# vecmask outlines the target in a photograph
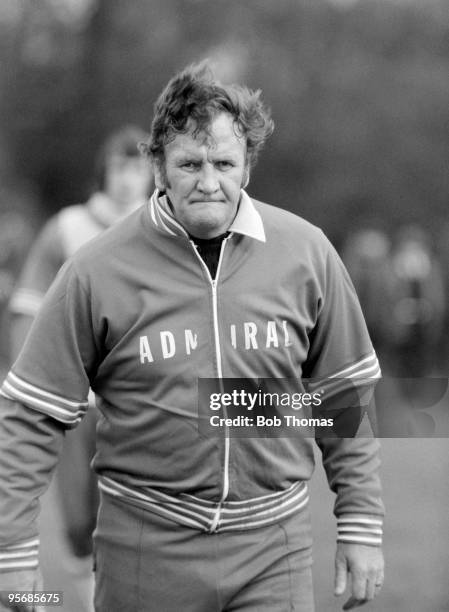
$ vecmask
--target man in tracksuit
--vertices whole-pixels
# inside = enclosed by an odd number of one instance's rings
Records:
[[[149,203],[81,249],[66,263],[49,291],[24,348],[1,388],[1,429],[0,566],[4,586],[9,575],[31,590],[37,566],[38,536],[35,523],[39,495],[45,490],[65,428],[75,426],[86,412],[89,385],[97,395],[100,414],[94,467],[99,476],[101,502],[95,535],[96,581],[95,607],[99,611],[191,611],[311,612],[314,608],[311,575],[311,540],[307,482],[313,473],[313,439],[306,434],[291,436],[235,435],[224,417],[218,436],[200,426],[198,391],[204,378],[220,380],[222,390],[230,379],[310,380],[311,397],[334,398],[339,407],[351,388],[364,388],[379,376],[379,369],[354,290],[338,256],[320,230],[293,214],[251,199],[246,192],[250,168],[273,125],[257,91],[219,84],[206,66],[196,66],[174,76],[156,102],[150,141],[141,148],[152,160],[157,188]],[[347,575],[351,573],[351,592],[345,610],[371,600],[384,581],[381,547],[383,506],[380,497],[378,446],[374,438],[332,436],[317,437],[330,485],[336,494],[335,513],[337,519],[336,594],[345,592]]]

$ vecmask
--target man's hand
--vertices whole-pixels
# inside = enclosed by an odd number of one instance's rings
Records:
[[[339,596],[345,592],[347,584],[347,575],[351,573],[351,596],[343,606],[343,610],[349,610],[362,605],[373,599],[375,595],[379,592],[384,580],[384,562],[382,548],[360,544],[354,544],[338,542],[335,563],[335,584],[334,595]]]

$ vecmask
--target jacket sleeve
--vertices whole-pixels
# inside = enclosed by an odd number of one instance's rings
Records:
[[[95,372],[98,353],[92,325],[90,296],[73,265],[69,260],[61,270],[46,296],[18,358],[0,388],[0,551],[7,566],[17,570],[17,563],[37,562],[37,538],[36,519],[39,509],[39,498],[47,487],[56,462],[64,430],[75,426],[87,411],[90,376]]]
[[[322,453],[323,463],[331,490],[336,493],[334,512],[337,518],[338,536],[339,541],[372,545],[380,545],[382,540],[382,519],[385,512],[381,498],[379,444],[368,425],[368,431],[362,430],[368,424],[366,418],[357,431],[360,408],[368,402],[380,373],[378,361],[370,340],[362,312],[354,288],[347,272],[334,248],[328,244],[321,289],[321,296],[317,323],[310,337],[310,349],[305,371],[312,389],[320,391],[329,414],[347,415],[346,428],[331,437],[317,437],[317,443]],[[347,432],[351,429],[355,422],[356,427],[352,434]]]
[[[64,433],[63,425],[41,413],[26,407],[19,403],[0,396],[0,572],[37,568],[39,540],[36,520],[39,512],[39,499],[48,487],[57,459]]]
[[[32,326],[22,349],[1,387],[0,394],[25,405],[57,420],[69,427],[75,426],[87,411],[90,380],[96,370],[98,354],[91,313],[92,303],[89,291],[84,287],[73,260],[69,260],[60,271],[48,292]]]

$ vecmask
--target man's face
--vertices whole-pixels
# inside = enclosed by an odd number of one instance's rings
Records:
[[[106,162],[104,191],[113,201],[120,205],[128,206],[143,200],[148,196],[152,175],[151,167],[147,160],[142,157],[136,156],[130,156],[112,155]]]
[[[227,231],[237,212],[241,187],[247,182],[246,143],[245,138],[238,135],[235,130],[233,118],[228,113],[221,113],[214,118],[209,127],[207,134],[201,132],[193,137],[193,126],[187,133],[177,135],[174,140],[168,143],[165,148],[165,168],[155,168],[156,186],[166,192],[172,206],[175,217],[190,234],[199,238],[212,238]]]

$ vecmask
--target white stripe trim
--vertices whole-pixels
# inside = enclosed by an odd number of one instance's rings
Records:
[[[279,505],[275,505],[268,506],[261,501],[268,498],[272,504],[276,504],[278,496],[288,496],[292,487],[284,491],[276,492],[276,499],[272,494],[249,500],[252,502],[258,500],[260,503],[248,506],[248,499],[241,502],[227,502],[228,504],[235,503],[247,504],[245,508],[222,508],[223,514],[231,514],[239,515],[254,511],[264,507],[266,512],[271,512],[276,509],[286,505],[295,503],[308,494],[307,487],[304,483],[298,490]],[[194,501],[190,502],[184,498],[174,498],[159,491],[158,494],[168,504],[177,504],[180,512],[186,511],[207,521],[207,516],[203,516],[201,512],[208,514],[212,517],[216,511],[216,504],[210,507],[200,504],[197,512],[192,507],[195,503]],[[107,489],[114,490],[125,497],[132,497],[141,499],[148,502],[160,504],[161,500],[156,497],[151,496],[151,493],[141,493],[125,486],[102,475],[100,483],[103,485],[105,480],[111,484]],[[235,518],[230,518],[227,520],[235,520]]]
[[[162,215],[162,211],[160,206],[158,202],[156,202],[156,212],[159,219],[160,226],[168,233],[171,235],[176,236],[177,234],[170,228],[166,224]]]
[[[305,495],[307,496],[301,500],[301,503],[293,503],[293,501],[299,501],[294,498],[292,500],[288,500],[277,506],[266,509],[260,512],[255,512],[252,517],[265,516],[272,518],[274,514],[277,517],[282,515],[277,513],[277,510],[284,508],[288,506],[294,509],[299,509],[303,507],[307,503],[309,499],[309,495]],[[220,526],[229,524],[233,524],[240,523],[242,519],[236,518],[222,518],[219,523]],[[252,522],[252,518],[247,522]]]
[[[157,227],[160,227],[170,234],[175,236],[178,234],[169,227],[168,227],[164,219],[174,225],[183,235],[188,236],[188,234],[184,228],[177,221],[164,207],[164,197],[166,203],[166,196],[159,197],[159,192],[157,189],[151,197],[152,209],[152,217],[154,222]],[[156,216],[159,220],[159,224],[156,218]]]
[[[376,363],[375,363],[367,368],[360,370],[358,370],[354,373],[349,376],[345,377],[349,379],[358,378],[364,377],[365,374],[375,371],[376,372],[380,372],[380,367],[376,359]],[[367,376],[367,378],[376,378],[379,376]]]
[[[300,510],[309,502],[306,484],[282,503],[265,508],[261,512],[252,513],[254,509],[261,508],[264,504],[238,509],[228,509],[224,510],[237,515],[226,518],[220,515],[220,520],[216,522],[216,515],[217,507],[221,509],[221,502],[215,507],[186,507],[186,504],[195,504],[178,498],[173,498],[158,491],[159,498],[151,497],[151,493],[140,493],[102,475],[99,482],[99,486],[102,491],[127,502],[139,504],[156,513],[180,524],[184,524],[206,531],[219,530],[238,530],[271,522]],[[286,495],[288,490],[279,493]],[[105,484],[106,479],[111,485]],[[286,508],[284,512],[279,511]]]
[[[175,512],[170,510],[165,506],[159,503],[153,503],[143,496],[129,497],[107,486],[100,481],[99,486],[102,490],[118,498],[124,499],[132,502],[133,499],[138,502],[140,497],[143,503],[157,514],[167,517],[177,523],[186,524],[202,530],[209,530],[210,526],[207,517],[201,516],[202,521],[200,522],[190,519],[180,512]],[[282,513],[275,513],[277,507],[268,512],[269,516],[256,520],[251,519],[246,521],[242,519],[223,519],[219,521],[217,532],[222,531],[239,530],[247,528],[253,528],[282,518],[288,515],[298,511],[305,507],[309,500],[309,495],[299,504],[291,504],[287,502],[282,505],[289,505],[290,507]],[[186,512],[195,516],[195,514],[184,508],[180,508],[181,512]],[[267,512],[257,513],[262,516],[267,515]]]
[[[218,532],[222,531],[231,530],[232,528],[240,530],[240,529],[253,528],[256,526],[260,526],[265,523],[273,521],[273,517],[268,518],[255,521],[240,522],[237,524],[228,526],[228,527],[221,529],[221,524],[219,525]],[[303,508],[309,501],[309,497],[307,497],[302,504],[298,506],[294,506],[290,508],[284,512],[276,516],[276,521]]]
[[[51,408],[66,414],[69,416],[73,416],[72,412],[63,408],[59,408],[49,403],[43,401],[18,389],[10,384],[8,380],[4,380],[3,386],[13,394],[13,399],[15,395],[16,396],[26,399],[34,404],[41,404],[42,406]]]
[[[176,236],[177,234],[167,226],[162,217],[161,215],[160,217],[160,223],[162,228],[168,233],[173,236]]]
[[[351,526],[344,527],[339,527],[337,533],[342,534],[354,532],[359,533],[365,533],[368,535],[382,535],[384,531],[380,528],[372,528]]]
[[[28,405],[36,407],[40,406],[45,409],[45,413],[48,414],[48,411],[53,412],[61,416],[60,420],[66,423],[75,423],[82,417],[85,411],[79,410],[74,413],[62,408],[60,408],[54,405],[29,395],[18,390],[13,387],[5,380],[3,384],[6,388],[10,387],[13,392],[11,399],[18,399],[23,401]],[[62,418],[65,414],[66,419]]]
[[[156,498],[151,497],[148,495],[143,495],[133,491],[131,491],[129,495],[116,490],[116,495],[123,498],[128,499],[138,499],[143,501],[148,505],[155,506],[165,509],[167,507]],[[203,524],[202,526],[206,526],[208,521],[212,519],[211,517],[204,516],[197,512],[184,506],[179,505],[178,513],[174,512],[174,515],[179,516],[184,512],[198,519],[202,519]],[[177,506],[176,500],[169,502],[165,502],[168,504],[172,504],[173,506]],[[114,489],[110,489],[105,485],[103,484],[106,490],[112,491]],[[212,512],[212,510],[206,509],[206,512]]]
[[[295,482],[287,489],[264,495],[253,498],[250,500],[256,502],[269,499],[274,500],[279,497],[286,495],[296,487],[299,485]],[[232,505],[246,504],[249,502],[246,500],[241,500],[239,501],[228,501],[227,504]],[[305,482],[302,482],[298,490],[304,490],[308,487]]]
[[[99,485],[104,487],[108,491],[115,491],[115,495],[127,499],[140,499],[148,505],[157,506],[158,508],[167,509],[160,500],[148,494],[143,494],[128,488],[120,483],[108,480],[112,483],[112,487],[107,487],[104,483],[100,481]],[[205,528],[212,517],[203,516],[200,512],[196,512],[190,508],[186,508],[182,501],[179,499],[179,508],[178,513],[173,512],[173,516],[178,516],[185,512],[195,518],[202,521],[201,527]],[[168,499],[165,503],[174,505],[177,505],[177,500],[164,495]],[[214,514],[215,509],[209,508],[200,508],[207,513]],[[118,490],[113,488],[113,487],[117,486]],[[184,502],[185,504],[189,502]]]
[[[28,561],[9,563],[0,563],[0,569],[9,569],[30,568],[37,567],[38,565],[38,560],[37,558],[33,561]]]
[[[188,236],[188,233],[182,225],[176,220],[174,216],[168,213],[163,207],[163,203],[159,201],[157,201],[158,210],[159,210],[161,217],[163,217],[170,222],[185,235]],[[164,222],[164,219],[161,219],[162,222]],[[168,202],[167,205],[168,207]]]
[[[261,508],[265,507],[264,512],[272,512],[289,504],[293,504],[295,501],[299,501],[302,497],[307,496],[307,489],[302,489],[294,495],[290,497],[279,505],[271,506],[267,508],[265,504],[261,504],[249,507],[245,509],[245,511],[255,511]],[[236,509],[222,508],[221,512],[224,517],[228,514],[233,514],[242,513],[242,510]],[[254,512],[254,516],[261,513]],[[236,520],[234,519],[227,519],[230,520]]]
[[[329,376],[326,378],[330,378],[345,377],[346,372],[350,372],[366,363],[370,361],[377,360],[376,354],[373,352],[367,357],[363,358],[352,365],[342,369],[336,373]]]
[[[341,381],[350,380],[350,381],[361,378],[365,378],[368,380],[374,379],[379,377],[380,373],[380,367],[377,361],[373,365],[368,367],[364,369],[358,370],[349,375],[336,377],[337,376],[330,376],[326,378],[321,381],[322,385],[334,385]],[[379,373],[379,375],[369,376],[362,376],[365,374],[370,372],[374,372]],[[311,383],[314,384],[319,384],[317,383]]]
[[[38,550],[37,548],[34,550],[28,551],[26,552],[20,551],[4,553],[5,552],[0,552],[0,561],[3,561],[7,559],[22,558],[34,556],[38,554]]]
[[[11,371],[10,371],[7,378],[11,378],[21,386],[33,392],[34,391],[37,395],[53,399],[68,406],[81,409],[84,407],[87,409],[88,405],[88,401],[75,401],[69,400],[55,394],[45,391],[38,387],[26,382]]]
[[[378,537],[372,537],[372,538],[360,536],[354,536],[342,537],[338,536],[336,541],[345,542],[363,543],[372,544],[379,544],[379,546],[382,542],[382,538]]]
[[[1,389],[0,387],[0,394],[9,400],[14,401],[14,398],[6,393],[4,389],[3,390],[3,386]]]
[[[157,221],[155,215],[153,198],[151,198],[150,201],[150,213],[154,224],[158,227]]]
[[[128,487],[122,483],[120,483],[105,476],[100,476],[100,484],[104,484],[105,481],[108,482],[110,487],[119,492],[123,491],[129,497],[137,497],[143,500],[155,500],[158,504],[161,501],[155,497],[150,497],[150,494],[142,493],[134,489]],[[168,495],[162,492],[158,491],[158,495],[167,503],[178,503],[177,498]],[[179,504],[183,503],[181,499],[179,499]],[[209,510],[206,507],[205,510]]]
[[[360,523],[377,525],[381,525],[383,524],[383,520],[381,519],[365,517],[360,517],[353,516],[355,517],[339,517],[337,520],[337,524],[346,523]]]
[[[141,499],[146,505],[157,509],[156,513],[160,514],[164,513],[166,515],[171,517],[174,521],[179,523],[182,520],[194,527],[205,530],[208,522],[202,523],[198,522],[171,511],[161,504],[149,502],[145,496],[127,496],[115,490],[108,487],[103,483],[99,481],[99,488],[116,497],[129,500],[137,500]]]
[[[362,383],[370,384],[381,376],[381,371],[379,363],[374,352],[371,356],[360,360],[351,366],[334,374],[322,378],[318,380],[311,380],[308,384],[310,389],[314,389],[321,387],[324,389],[332,389],[340,385],[344,386],[349,384],[354,385],[362,379]],[[374,362],[367,367],[362,367],[368,362]]]
[[[379,378],[380,378],[380,369],[378,369],[379,376],[361,377],[350,377],[339,379],[338,381],[332,380],[334,381],[325,382],[321,384],[316,383],[313,387],[311,384],[310,388],[313,389],[320,387],[324,392],[328,393],[335,394],[335,391],[339,391],[340,389],[364,386],[372,386],[376,383],[373,382]],[[331,396],[327,395],[324,399]]]
[[[40,542],[39,538],[36,538],[19,544],[9,545],[0,549],[0,551],[3,550],[12,550],[24,548],[32,546],[39,546]]]

